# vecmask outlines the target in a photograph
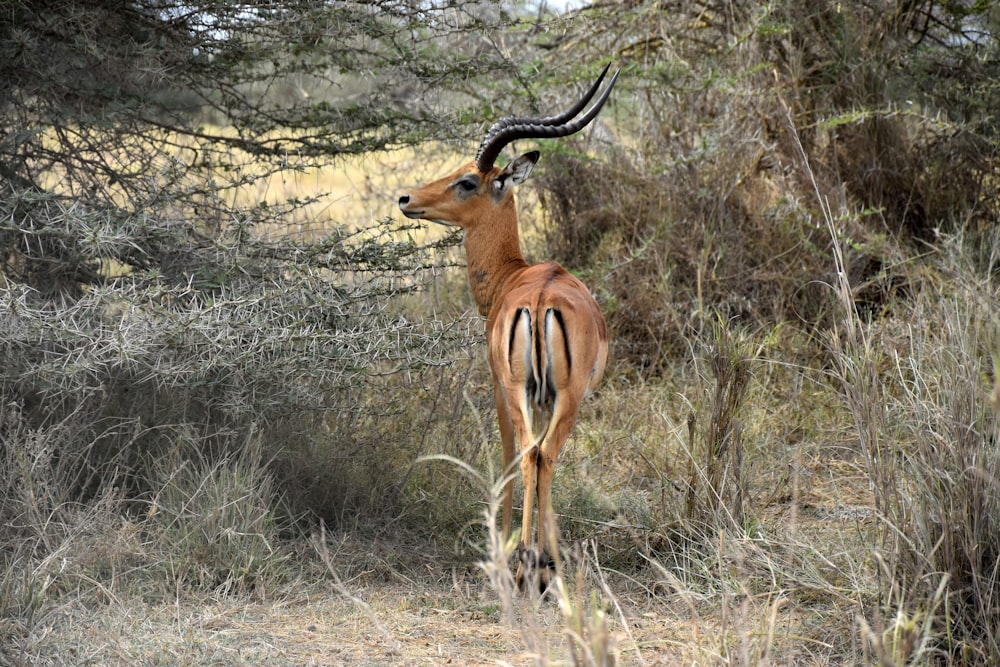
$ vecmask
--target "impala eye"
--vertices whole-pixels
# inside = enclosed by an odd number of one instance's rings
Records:
[[[479,184],[478,180],[470,177],[466,178],[463,178],[455,182],[453,185],[458,191],[465,194],[469,194],[478,190]]]

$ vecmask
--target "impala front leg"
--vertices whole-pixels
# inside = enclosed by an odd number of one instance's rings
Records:
[[[503,543],[505,547],[511,535],[513,488],[513,482],[512,475],[514,471],[514,427],[507,408],[506,401],[502,387],[499,381],[494,378],[494,389],[499,428],[502,442],[503,462],[502,476],[506,479],[503,492],[502,527]]]

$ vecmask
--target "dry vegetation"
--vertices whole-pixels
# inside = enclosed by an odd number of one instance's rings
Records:
[[[5,185],[0,240],[22,232],[25,219],[50,225],[5,248],[0,289],[0,665],[379,665],[383,664],[640,665],[980,665],[1000,662],[1000,241],[995,98],[996,16],[967,8],[989,37],[975,58],[943,39],[929,47],[912,32],[924,17],[948,22],[945,5],[904,3],[879,14],[863,3],[683,4],[677,12],[641,2],[618,11],[585,10],[545,22],[544,62],[511,66],[546,78],[503,93],[540,107],[614,52],[626,69],[601,131],[579,141],[545,144],[535,185],[522,196],[528,256],[557,257],[591,284],[613,327],[613,362],[561,458],[553,494],[565,551],[558,585],[546,600],[516,595],[509,566],[514,545],[501,543],[497,528],[500,455],[489,379],[455,238],[385,222],[403,185],[451,167],[456,146],[439,144],[337,162],[232,176],[250,153],[234,147],[211,204],[226,224],[189,226],[212,241],[184,245],[193,198],[161,210],[150,226]],[[45,263],[30,253],[54,238],[62,249],[130,268],[120,276],[56,275],[74,288],[58,298],[43,293]],[[170,251],[160,266],[130,265],[128,250],[152,239]],[[507,35],[534,45],[536,22]],[[79,229],[98,229],[75,246],[66,241]]]

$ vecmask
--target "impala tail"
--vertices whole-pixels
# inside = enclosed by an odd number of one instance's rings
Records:
[[[556,308],[547,308],[542,316],[533,318],[531,309],[523,307],[514,311],[506,345],[508,370],[516,385],[520,387],[519,396],[507,397],[514,403],[532,432],[535,446],[539,444],[548,429],[560,388],[569,384],[572,371],[572,361],[565,321],[561,312]]]

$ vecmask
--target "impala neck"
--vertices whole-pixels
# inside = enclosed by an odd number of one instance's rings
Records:
[[[493,303],[503,294],[506,283],[528,266],[520,249],[516,210],[512,197],[499,207],[493,215],[480,221],[466,232],[465,241],[469,282],[474,298],[481,315],[488,315]]]

